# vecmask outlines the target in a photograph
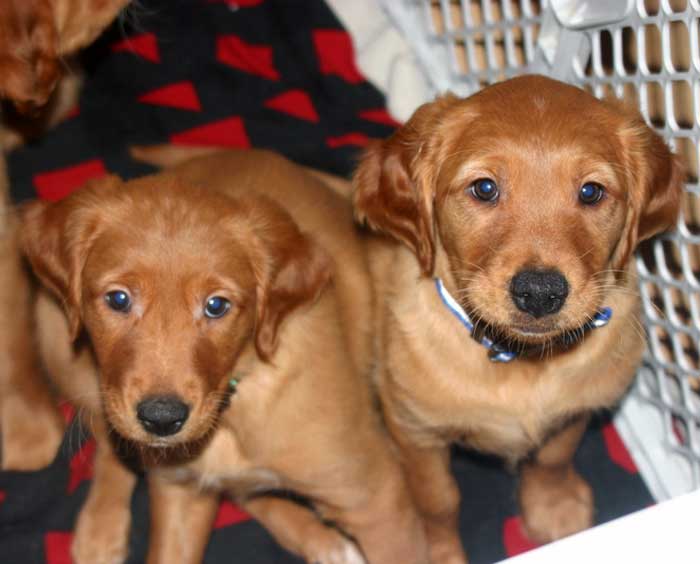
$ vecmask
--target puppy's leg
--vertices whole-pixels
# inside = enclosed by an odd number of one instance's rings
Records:
[[[96,367],[89,351],[84,348],[77,353],[72,346],[66,317],[58,304],[46,291],[39,291],[36,301],[37,335],[42,357],[61,395],[76,405],[93,434],[96,444],[93,481],[87,498],[79,514],[75,529],[72,548],[73,559],[78,564],[97,564],[122,562],[127,557],[131,497],[136,481],[135,475],[121,463],[114,452],[102,414]]]
[[[394,461],[387,461],[382,471],[375,475],[381,478],[373,480],[371,475],[365,475],[363,482],[350,485],[346,494],[339,490],[332,502],[336,508],[335,515],[331,513],[335,521],[357,541],[368,561],[373,564],[426,564],[430,562],[428,546],[423,526],[407,487],[402,471]],[[447,562],[444,560],[435,560],[431,562]]]
[[[524,524],[527,532],[532,539],[543,543],[555,540],[582,530],[593,525],[593,500],[590,487],[574,469],[572,459],[589,420],[588,416],[582,416],[551,437],[537,453],[534,459],[522,465],[519,493],[519,499]]]
[[[86,500],[79,514],[75,528],[72,549],[72,556],[76,564],[113,564],[125,561],[128,553],[128,537],[131,517],[130,510],[130,501],[136,481],[136,475],[124,466],[115,454],[108,437],[107,429],[100,415],[95,415],[92,419],[91,429],[96,442],[96,450],[94,464],[94,477]]]
[[[178,145],[160,144],[162,145],[130,146],[128,150],[131,157],[136,160],[142,162],[161,168],[170,168],[194,158],[212,154],[226,150],[226,147],[208,146],[196,146]]]
[[[366,564],[366,561],[356,544],[332,527],[324,525],[313,511],[291,500],[269,496],[260,496],[246,500],[242,506],[273,535],[279,544],[289,551],[302,557],[311,564]]]
[[[51,463],[55,456],[62,439],[64,426],[51,393],[39,369],[37,347],[33,337],[31,295],[29,278],[22,265],[12,225],[0,226],[0,436],[2,450],[1,469],[24,471],[36,470]],[[8,217],[0,217],[0,222],[9,222]]]
[[[410,489],[424,523],[432,564],[465,564],[467,560],[458,532],[458,526],[460,495],[456,482],[451,473],[449,447],[423,448],[410,444],[404,440],[400,447],[402,457]]]
[[[445,444],[419,445],[403,427],[393,412],[392,402],[383,400],[384,412],[386,425],[399,449],[401,459],[410,491],[424,525],[432,564],[466,564],[467,560],[458,531],[460,495],[456,482],[451,472],[449,447]]]
[[[160,476],[156,470],[148,473],[149,497],[151,520],[147,564],[196,564],[202,561],[218,507],[219,495],[201,491],[195,484],[188,484],[173,483]]]

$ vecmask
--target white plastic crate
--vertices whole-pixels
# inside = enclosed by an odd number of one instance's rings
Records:
[[[543,74],[577,85],[600,97],[611,94],[638,106],[648,123],[663,135],[684,161],[687,169],[686,195],[677,233],[657,239],[637,256],[648,349],[634,385],[616,416],[616,424],[653,495],[660,501],[700,487],[700,195],[698,172],[700,132],[700,0],[379,0],[388,20],[403,35],[428,84],[427,97],[448,90],[466,96],[488,84],[530,71]]]

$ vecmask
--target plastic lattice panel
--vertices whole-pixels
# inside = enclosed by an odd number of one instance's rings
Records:
[[[467,95],[491,83],[521,74],[534,61],[537,41],[543,14],[547,10],[548,0],[459,1],[449,0],[381,0],[384,9],[412,45],[418,58],[436,91],[444,90],[448,88],[457,93]]]
[[[614,24],[584,30],[579,55],[573,62],[570,80],[599,97],[614,95],[637,106],[649,124],[663,135],[681,158],[686,168],[686,191],[677,233],[657,240],[638,254],[637,260],[649,348],[633,392],[640,401],[656,408],[667,458],[663,465],[672,465],[681,482],[669,483],[666,488],[669,495],[700,486],[700,209],[698,175],[700,128],[700,3],[694,0],[637,0],[624,20]]]
[[[535,0],[492,2],[451,2],[447,0],[433,0],[425,3],[425,9],[430,9],[431,34],[433,39],[444,44],[449,54],[450,75],[453,83],[465,85],[470,92],[488,84],[523,73],[524,68],[534,61],[536,44],[542,19],[542,11],[547,8],[547,0]]]
[[[636,255],[643,301],[643,321],[649,345],[635,385],[618,418],[618,425],[655,496],[660,499],[700,487],[700,191],[698,180],[700,129],[700,0],[383,0],[384,8],[414,48],[418,60],[435,92],[450,89],[465,96],[488,84],[526,72],[539,72],[578,85],[598,97],[613,95],[637,106],[649,124],[662,134],[684,163],[687,172],[685,197],[677,232],[655,240]]]

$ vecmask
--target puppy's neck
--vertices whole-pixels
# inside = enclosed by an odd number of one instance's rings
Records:
[[[590,330],[601,328],[608,324],[612,316],[612,308],[604,307],[598,310],[591,319],[579,328],[567,331],[547,342],[542,344],[517,344],[511,347],[507,339],[501,339],[488,325],[476,323],[447,290],[440,278],[435,278],[436,290],[446,308],[457,318],[471,336],[488,351],[490,361],[507,363],[520,358],[538,355],[543,358],[545,352],[556,349],[567,350],[581,341]]]
[[[564,332],[543,343],[520,343],[502,334],[487,324],[475,321],[452,295],[456,290],[456,285],[446,260],[438,261],[438,268],[446,277],[446,282],[437,275],[434,279],[435,289],[443,305],[462,326],[469,335],[484,348],[491,362],[506,363],[525,358],[543,358],[546,353],[551,354],[555,351],[565,352],[581,343],[592,330],[603,328],[610,322],[613,312],[612,306],[605,306],[600,308],[581,326]],[[448,291],[448,285],[454,288],[453,292]]]

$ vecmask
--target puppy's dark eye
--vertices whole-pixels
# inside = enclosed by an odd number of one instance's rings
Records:
[[[486,202],[494,202],[498,199],[499,193],[498,187],[494,181],[488,178],[484,178],[475,181],[469,188],[469,192],[477,199]]]
[[[586,205],[593,205],[599,202],[603,198],[605,191],[603,187],[596,183],[590,182],[585,184],[580,188],[579,195],[579,201]]]
[[[208,299],[205,304],[204,311],[205,316],[214,319],[224,316],[231,308],[231,303],[225,298],[219,296],[215,296]]]
[[[131,300],[129,294],[122,290],[116,290],[110,292],[105,295],[105,300],[109,307],[114,310],[119,312],[126,313],[131,309]]]

